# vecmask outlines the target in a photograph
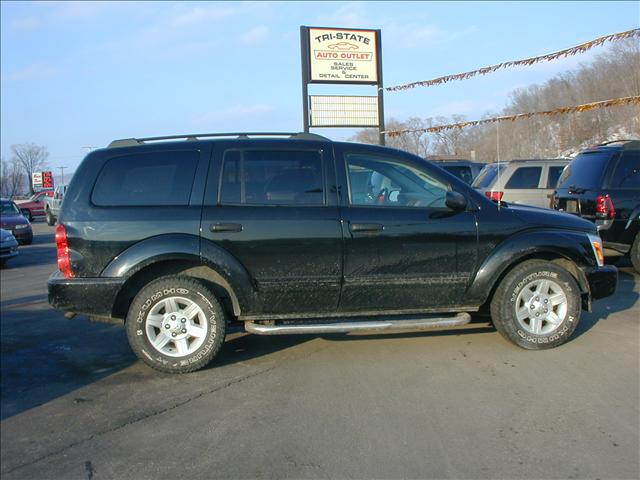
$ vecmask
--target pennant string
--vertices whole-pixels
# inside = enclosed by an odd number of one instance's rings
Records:
[[[628,31],[606,35],[573,47],[547,54],[520,60],[509,61],[466,72],[443,76],[429,80],[415,82],[384,88],[388,91],[399,91],[411,89],[418,87],[425,87],[447,83],[448,82],[467,79],[479,75],[485,75],[501,69],[517,66],[530,66],[541,62],[550,61],[565,57],[571,56],[579,53],[583,53],[595,47],[600,46],[606,43],[636,37],[640,37],[640,28],[636,28]]]
[[[422,128],[414,129],[389,130],[381,132],[391,137],[395,137],[407,133],[437,133],[442,131],[466,128],[467,127],[498,122],[512,121],[531,118],[535,116],[551,116],[570,113],[590,111],[596,109],[635,104],[640,104],[640,96],[626,97],[584,104],[575,106],[563,107],[552,110],[536,112],[531,112],[512,115],[501,116],[490,118]]]

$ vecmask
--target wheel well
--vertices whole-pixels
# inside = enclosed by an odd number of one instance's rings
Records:
[[[502,272],[494,283],[488,296],[485,303],[480,307],[482,311],[487,309],[498,287],[506,275],[510,272],[517,266],[522,263],[529,260],[543,260],[551,262],[565,269],[574,277],[580,288],[583,299],[583,306],[587,307],[585,304],[588,300],[590,292],[588,282],[584,273],[572,260],[554,253],[538,252],[519,258],[511,264]]]
[[[120,290],[114,304],[112,315],[117,318],[126,318],[129,307],[134,298],[141,289],[150,282],[163,276],[172,275],[182,275],[200,279],[206,282],[220,301],[227,314],[235,316],[240,316],[240,306],[236,295],[233,289],[225,279],[216,271],[195,261],[172,260],[152,264],[137,272],[128,279]]]

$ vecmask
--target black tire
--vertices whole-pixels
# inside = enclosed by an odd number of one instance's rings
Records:
[[[56,217],[52,215],[49,209],[47,209],[46,212],[46,221],[47,225],[52,226],[54,226],[56,222]]]
[[[23,209],[25,210],[21,210],[21,212],[25,218],[31,222],[33,221],[33,217],[30,210],[28,209]]]
[[[134,352],[144,363],[157,370],[169,373],[186,373],[198,370],[208,365],[219,352],[224,341],[226,322],[225,314],[219,302],[204,282],[188,277],[169,276],[160,278],[146,285],[135,297],[129,309],[125,326],[130,346]],[[175,350],[172,355],[164,353],[153,346],[150,336],[149,329],[157,333],[156,340],[164,334],[164,330],[147,325],[149,314],[159,307],[164,318],[161,322],[163,329],[166,322],[170,322],[167,311],[160,305],[169,299],[179,297],[196,304],[201,310],[200,323],[206,323],[206,334],[199,336],[205,339],[199,347],[190,353],[183,355],[178,354],[179,347],[177,342],[170,338],[165,345],[174,344],[166,348]],[[192,338],[186,342],[190,349],[197,338]],[[175,321],[178,329],[179,318],[170,321]]]
[[[539,260],[528,260],[514,267],[503,279],[495,292],[491,302],[491,316],[495,327],[504,337],[522,348],[536,350],[552,348],[561,345],[570,338],[578,324],[581,313],[581,297],[578,283],[569,272],[553,263]],[[551,313],[555,314],[555,321],[524,318],[521,322],[517,317],[516,309],[532,308],[531,313],[539,311],[542,316],[547,315],[548,306],[555,302],[556,288],[560,288],[567,301],[562,305],[550,307]],[[523,303],[527,295],[526,288],[531,292],[536,283],[548,279],[554,284],[551,296],[533,293],[532,304]],[[560,319],[560,309],[564,309],[564,313]],[[551,300],[551,303],[541,303],[545,300]],[[539,321],[540,331],[536,329]],[[531,332],[533,328],[537,333]]]
[[[631,262],[636,272],[640,273],[640,234],[637,234],[633,243],[632,247],[630,251],[630,256]]]

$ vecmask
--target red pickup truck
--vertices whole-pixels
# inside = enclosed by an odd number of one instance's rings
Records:
[[[47,197],[51,197],[55,194],[53,190],[46,191],[42,191],[35,194],[29,199],[24,201],[17,201],[16,203],[24,216],[31,222],[36,217],[40,217],[45,215],[44,205],[45,205],[44,199]]]

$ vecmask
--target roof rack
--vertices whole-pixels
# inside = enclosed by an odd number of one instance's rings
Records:
[[[330,139],[316,134],[301,132],[288,133],[278,132],[241,132],[237,133],[216,133],[194,134],[178,135],[138,138],[119,139],[111,142],[107,148],[125,147],[141,145],[151,142],[173,140],[197,141],[202,138],[225,137],[235,137],[239,139],[247,139],[251,137],[287,137],[293,139],[303,140],[330,141]]]

